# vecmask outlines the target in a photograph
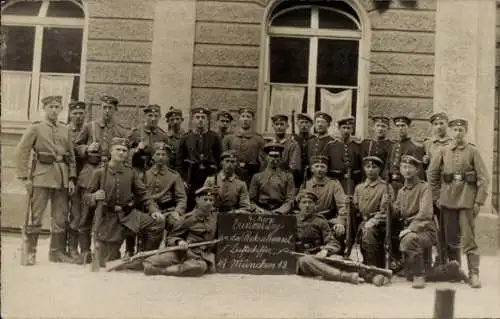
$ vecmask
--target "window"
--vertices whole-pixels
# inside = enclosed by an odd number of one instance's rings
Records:
[[[363,115],[357,113],[358,105],[364,105],[368,93],[364,87],[368,81],[359,80],[369,76],[362,58],[366,40],[359,15],[346,1],[334,1],[326,3],[322,1],[308,1],[306,5],[301,5],[301,2],[283,1],[270,11],[266,27],[266,37],[261,100],[262,109],[261,116],[261,130],[268,133],[272,131],[270,117],[277,113],[290,114],[292,110],[312,114],[320,110],[330,113],[336,121],[341,116],[353,115],[359,118]]]
[[[65,106],[72,100],[83,99],[84,42],[85,22],[81,1],[71,0],[65,0],[52,1],[45,0],[41,1],[2,1],[2,24],[1,28],[2,46],[1,54],[2,64],[2,120],[23,121],[36,119],[40,108],[40,100],[49,95],[62,95]],[[63,114],[60,120],[65,120],[67,115]]]

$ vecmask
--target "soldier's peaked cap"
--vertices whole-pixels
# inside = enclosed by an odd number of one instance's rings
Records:
[[[411,164],[415,166],[418,166],[422,164],[423,162],[416,157],[412,155],[406,154],[408,155],[404,155],[401,157],[401,161],[402,163]]]
[[[234,118],[233,117],[230,112],[224,110],[220,111],[217,115],[217,119],[224,118],[228,119],[229,121],[233,121]]]
[[[119,102],[118,99],[112,96],[108,95],[102,95],[100,98],[100,100],[104,103],[112,105],[117,106]]]
[[[350,116],[343,118],[337,121],[338,125],[338,126],[347,125],[354,125],[355,123],[355,118],[351,116]]]
[[[442,112],[441,112],[433,114],[430,118],[430,123],[432,123],[437,120],[443,120],[448,121],[449,119],[446,113]]]
[[[234,150],[227,150],[229,151],[224,151],[221,155],[221,160],[223,160],[227,158],[233,159],[237,159],[238,157],[238,152]]]
[[[242,107],[240,108],[239,108],[238,112],[240,115],[244,113],[251,114],[253,116],[255,115],[255,111],[252,109],[248,107]]]
[[[62,102],[62,96],[56,95],[52,95],[54,96],[48,96],[44,98],[40,101],[45,105],[53,103],[61,104]]]
[[[384,161],[378,157],[376,156],[367,156],[362,159],[364,165],[369,164],[369,163],[372,164],[376,165],[379,167],[383,166],[384,165]]]
[[[206,195],[214,195],[214,197],[217,193],[217,189],[212,187],[201,187],[195,191],[195,196],[198,197]]]
[[[328,114],[324,112],[316,112],[314,117],[315,119],[317,118],[321,118],[325,120],[329,123],[331,123],[332,119],[332,117]]]
[[[203,107],[194,107],[193,109],[192,107],[191,113],[192,115],[199,114],[204,114],[208,116],[210,116],[211,112],[207,108]]]
[[[176,116],[182,117],[182,110],[174,108],[175,107],[171,106],[170,107],[166,114],[165,113],[165,118],[169,119],[170,118]]]
[[[85,102],[79,101],[71,101],[69,104],[69,110],[70,112],[74,110],[84,110],[86,109],[86,105]]]
[[[374,123],[380,123],[384,124],[388,126],[390,125],[390,119],[388,117],[384,116],[376,116],[372,118],[372,119]]]
[[[272,115],[271,120],[274,122],[279,121],[283,121],[288,122],[289,118],[287,115],[283,114],[277,114],[273,116]]]
[[[406,116],[398,116],[393,118],[393,122],[396,124],[400,122],[402,122],[408,125],[412,124],[411,123],[411,119],[410,119]]]
[[[172,146],[164,142],[155,142],[154,144],[153,142],[153,147],[154,151],[162,150],[170,152],[171,150],[172,152]]]
[[[317,164],[319,163],[328,165],[329,164],[329,160],[327,156],[321,155],[316,155],[311,157],[311,163],[313,164]]]
[[[297,201],[299,201],[303,198],[309,198],[315,202],[318,201],[318,197],[314,192],[307,190],[306,190],[299,192],[299,193],[296,198]]]
[[[304,120],[308,121],[312,123],[313,122],[313,118],[309,115],[305,113],[301,113],[297,115],[297,119],[300,120]]]
[[[468,123],[467,120],[463,119],[455,119],[449,122],[449,127],[461,126],[466,128],[468,127]]]
[[[118,146],[116,145],[124,146],[128,148],[130,147],[129,142],[127,138],[115,137],[113,137],[111,141],[111,146]]]
[[[155,104],[151,104],[146,106],[145,106],[143,111],[145,114],[156,113],[161,114],[161,107],[159,105]]]
[[[284,146],[280,144],[273,142],[269,142],[271,143],[267,143],[263,148],[263,151],[268,154],[276,153],[281,154],[283,151],[284,150]]]

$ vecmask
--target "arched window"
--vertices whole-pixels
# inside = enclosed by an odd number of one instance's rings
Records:
[[[83,99],[84,67],[85,15],[81,1],[72,0],[62,1],[2,1],[1,31],[2,43],[1,57],[2,65],[2,120],[23,121],[35,119],[40,107],[40,100],[44,97],[50,95],[62,95],[64,106],[68,104],[71,99],[76,100]],[[65,114],[60,120],[65,120]]]
[[[362,78],[368,73],[366,67],[359,67],[363,64],[362,55],[366,40],[359,14],[345,1],[309,1],[302,6],[301,2],[284,1],[270,10],[266,26],[265,52],[263,66],[264,76],[261,88],[261,129],[265,132],[271,132],[271,123],[270,118],[273,114],[280,113],[290,114],[291,110],[312,114],[320,110],[330,113],[336,121],[340,116],[354,115],[358,118],[364,116],[356,111],[364,104],[367,94],[366,82]]]

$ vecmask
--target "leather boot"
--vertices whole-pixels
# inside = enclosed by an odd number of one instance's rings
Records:
[[[480,256],[475,254],[468,254],[467,257],[469,273],[469,284],[471,288],[481,288],[481,283],[479,277],[479,272]]]
[[[126,246],[125,253],[125,257],[130,257],[134,255],[136,242],[136,234],[129,236],[126,237],[125,242]]]
[[[35,265],[36,263],[36,258],[37,246],[39,234],[27,234],[28,242],[28,254],[27,265]]]
[[[51,262],[55,262],[72,263],[72,258],[68,257],[64,252],[66,244],[66,235],[65,231],[60,233],[52,233],[51,236],[51,242],[50,246],[51,246],[49,255],[49,259]]]
[[[448,251],[448,257],[449,261],[457,261],[460,266],[461,264],[461,252],[460,248],[449,248]]]
[[[83,264],[87,264],[91,263],[91,256],[90,251],[91,239],[90,232],[79,232],[78,235],[78,240],[81,252],[81,263]]]
[[[69,230],[68,245],[68,255],[73,259],[73,263],[77,264],[81,264],[82,262],[80,254],[78,252],[78,233],[74,230]]]
[[[149,262],[143,262],[144,273],[147,277],[148,276],[160,275],[160,269],[154,266],[154,265]]]

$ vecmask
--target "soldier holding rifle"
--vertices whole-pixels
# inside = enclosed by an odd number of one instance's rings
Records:
[[[27,243],[26,248],[27,252],[26,265],[32,265],[36,264],[36,251],[39,234],[41,230],[43,215],[49,201],[51,202],[51,231],[49,261],[54,262],[72,262],[72,258],[65,255],[69,194],[73,193],[75,187],[76,173],[76,162],[70,132],[68,126],[57,119],[62,109],[62,96],[49,96],[42,99],[44,119],[40,121],[36,121],[26,130],[17,146],[17,176],[24,184],[30,199],[28,203],[31,208],[31,217],[24,231]],[[31,179],[29,177],[29,163],[30,154],[36,163],[32,166]]]
[[[164,253],[152,256],[143,261],[144,273],[148,275],[183,276],[201,276],[207,273],[211,273],[215,271],[215,255],[211,246],[205,247],[189,248],[188,244],[212,240],[216,237],[217,217],[213,211],[216,193],[218,192],[212,188],[203,187],[195,191],[196,203],[194,210],[184,215],[180,221],[167,237],[167,246],[178,246],[181,250]]]
[[[181,126],[183,121],[184,121],[182,111],[171,106],[168,111],[165,115],[165,121],[166,119],[168,130],[167,128],[168,143],[172,151],[172,155],[170,159],[169,166],[174,169],[176,168],[175,165],[176,154],[179,146],[180,139],[185,133]]]

